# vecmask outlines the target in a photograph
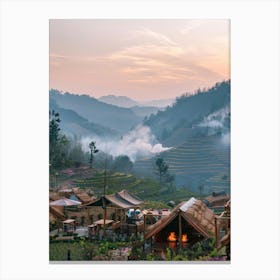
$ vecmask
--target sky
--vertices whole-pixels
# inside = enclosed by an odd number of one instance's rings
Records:
[[[77,94],[87,94],[96,98],[112,94],[120,96],[127,96],[138,101],[173,98],[188,92],[192,92],[200,88],[208,88],[216,83],[230,78],[230,21],[226,19],[209,19],[205,20],[191,19],[124,19],[117,20],[103,19],[75,19],[71,20],[53,19],[50,23],[50,88]]]

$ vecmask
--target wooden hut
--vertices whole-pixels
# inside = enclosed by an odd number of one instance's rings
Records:
[[[219,207],[223,207],[230,198],[228,194],[227,194],[223,191],[219,192],[214,192],[209,196],[207,196],[204,200],[205,204],[209,207],[214,207],[212,208]]]
[[[116,221],[120,221],[119,225],[122,227],[122,231],[124,231],[124,226],[126,231],[130,230],[129,229],[129,225],[126,224],[126,218],[125,211],[132,208],[135,209],[139,208],[139,206],[144,202],[134,195],[124,190],[121,191],[110,195],[105,195],[98,199],[94,201],[87,204],[86,207],[97,206],[101,206],[104,210],[104,214],[103,218],[104,222],[104,229],[105,227],[105,222],[107,219],[107,209],[109,208],[113,208],[115,212],[114,214],[115,220]],[[137,229],[134,230],[137,232]],[[105,229],[104,232],[105,234]]]
[[[75,195],[79,200],[80,202],[81,200],[82,204],[86,204],[91,202],[93,201],[92,197],[91,197],[85,192],[77,192],[79,193],[75,193]]]
[[[155,245],[174,247],[179,244],[182,245],[191,245],[205,238],[214,237],[215,235],[215,213],[210,209],[200,200],[193,198],[189,200],[181,203],[173,209],[169,215],[163,217],[154,224],[148,227],[145,233],[145,239],[152,239]]]

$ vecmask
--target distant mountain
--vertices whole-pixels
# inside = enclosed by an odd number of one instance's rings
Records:
[[[51,89],[49,94],[51,99],[53,99],[60,108],[68,109],[74,111],[82,117],[86,119],[91,123],[97,124],[111,129],[120,133],[121,134],[128,132],[132,128],[141,122],[142,118],[136,115],[133,111],[129,109],[107,104],[87,95],[79,95],[68,93],[62,93],[56,90]]]
[[[171,106],[175,101],[175,99],[158,99],[160,100],[157,100],[145,101],[139,103],[143,106],[149,106],[161,108],[166,108],[164,107]]]
[[[148,117],[152,114],[154,114],[160,109],[157,107],[151,107],[139,106],[135,106],[130,108],[135,114],[143,119],[146,117]]]
[[[112,129],[90,122],[86,119],[82,117],[74,111],[72,110],[62,108],[57,105],[54,99],[50,98],[49,102],[49,106],[50,110],[54,110],[59,113],[61,121],[60,126],[63,132],[68,135],[77,136],[91,136],[96,135],[103,138],[112,138],[117,137],[118,133]]]
[[[149,126],[158,139],[165,144],[175,146],[188,138],[193,136],[195,134],[220,134],[225,127],[223,126],[229,126],[230,112],[229,113],[230,95],[230,81],[218,83],[210,89],[203,91],[199,90],[193,95],[185,95],[178,97],[173,105],[163,110],[158,111],[156,115],[151,115],[148,119],[144,121],[145,125]]]
[[[146,101],[137,101],[125,96],[106,95],[108,96],[103,96],[98,99],[98,100],[108,104],[126,108],[136,107],[134,106],[143,107],[149,107],[164,108],[171,105],[175,102],[175,99],[162,99]]]
[[[156,113],[159,109],[166,107],[165,104],[170,103],[166,100],[159,100],[158,102],[154,101],[150,101],[144,102],[136,101],[126,96],[125,96],[106,95],[108,96],[103,96],[98,99],[98,100],[108,104],[113,105],[120,107],[127,108],[131,109],[136,115],[142,119],[146,117],[148,117],[152,114]],[[152,106],[148,104],[157,104],[156,106]],[[161,104],[164,104],[164,106],[160,107]]]
[[[108,96],[103,96],[98,99],[98,100],[103,102],[109,104],[121,107],[128,108],[135,106],[138,106],[139,104],[138,102],[132,99],[125,96],[120,96],[110,95],[106,95]]]

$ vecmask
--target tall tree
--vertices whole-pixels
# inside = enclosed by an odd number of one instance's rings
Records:
[[[165,162],[163,158],[157,158],[155,163],[156,165],[156,173],[159,177],[159,182],[161,187],[164,178],[165,178],[168,173],[168,169],[169,167],[166,162]]]
[[[59,130],[60,132],[59,124],[60,122],[59,113],[58,113],[53,110],[51,111],[49,111],[49,141],[51,145],[52,148],[56,145],[59,139]]]
[[[96,153],[100,151],[96,148],[96,143],[93,141],[89,143],[90,153],[90,158],[89,162],[90,164],[90,168],[92,168],[94,155]]]
[[[66,136],[60,133],[60,126],[59,128],[60,120],[59,113],[58,113],[53,110],[49,112],[49,158],[51,170],[53,173],[57,168],[66,167],[69,162],[68,158],[69,146],[70,142]]]

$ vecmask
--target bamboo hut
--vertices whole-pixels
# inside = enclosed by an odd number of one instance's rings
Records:
[[[145,238],[146,240],[150,239],[154,243],[155,247],[159,244],[159,247],[166,247],[168,246],[173,248],[178,245],[183,246],[191,245],[205,238],[215,237],[216,228],[215,227],[215,213],[210,209],[200,200],[192,198],[190,200],[182,202],[176,207],[172,211],[168,216],[163,217],[154,224],[148,227],[145,233]]]
[[[104,217],[103,215],[104,223],[104,235],[105,233],[106,224],[107,216],[107,209],[112,207],[115,211],[115,221],[120,221],[119,225],[122,227],[122,231],[124,231],[124,227],[126,227],[126,232],[129,226],[129,225],[126,224],[126,218],[125,211],[132,208],[135,209],[139,208],[139,206],[144,202],[134,195],[130,193],[125,190],[123,190],[110,195],[105,195],[98,199],[94,201],[87,204],[86,207],[97,206],[101,206],[104,210]],[[137,233],[137,228],[136,231]]]
[[[209,196],[207,196],[204,200],[205,204],[209,207],[214,207],[212,208],[219,207],[223,207],[230,198],[228,194],[227,194],[223,191],[221,192],[214,192]]]

